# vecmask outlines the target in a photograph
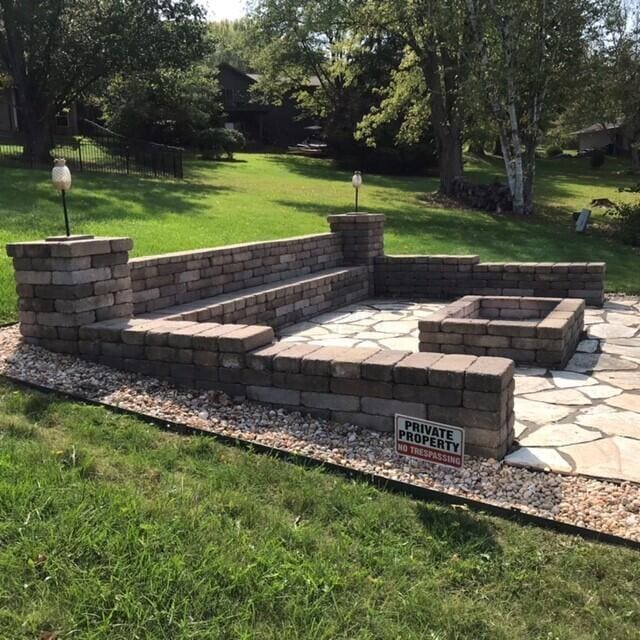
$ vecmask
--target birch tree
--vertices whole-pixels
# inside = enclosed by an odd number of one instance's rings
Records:
[[[533,184],[535,173],[535,153],[541,132],[546,127],[565,97],[569,95],[577,75],[576,71],[584,61],[592,30],[597,28],[604,6],[597,0],[465,0],[470,21],[473,41],[472,58],[478,85],[498,130],[508,183],[515,213],[530,214],[533,210]]]

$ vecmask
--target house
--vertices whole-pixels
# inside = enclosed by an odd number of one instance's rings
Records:
[[[15,98],[15,92],[11,87],[4,90],[0,89],[0,135],[11,135],[20,132],[20,117]],[[63,110],[56,115],[54,125],[54,134],[62,136],[76,135],[78,132],[78,114],[76,104]]]
[[[576,136],[578,141],[578,151],[582,153],[588,150],[601,149],[610,155],[624,155],[629,153],[630,149],[630,142],[624,131],[624,127],[622,123],[597,123],[571,134]]]
[[[250,143],[280,147],[287,147],[299,143],[310,136],[307,127],[318,124],[302,114],[292,98],[284,98],[281,105],[272,105],[264,104],[252,99],[250,91],[260,76],[256,74],[246,73],[228,64],[224,63],[219,66],[218,80],[222,90],[223,107],[226,114],[225,127],[241,131]],[[313,89],[319,84],[316,78],[311,78],[308,86]]]

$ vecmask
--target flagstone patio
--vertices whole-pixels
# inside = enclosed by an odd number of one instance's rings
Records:
[[[505,458],[506,464],[611,479],[640,482],[640,334],[640,299],[626,297],[607,301],[603,308],[587,308],[585,315],[586,338],[579,343],[575,354],[563,370],[517,367],[516,372],[516,437],[520,446]],[[283,341],[304,342],[326,346],[375,347],[418,352],[418,321],[443,308],[444,302],[420,302],[376,299],[355,304],[284,329],[279,335]]]

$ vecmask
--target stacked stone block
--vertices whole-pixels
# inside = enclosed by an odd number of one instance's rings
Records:
[[[510,358],[521,364],[563,367],[573,355],[583,329],[585,304],[583,300],[525,297],[500,297],[466,296],[446,307],[441,311],[419,322],[420,351],[496,356]]]
[[[471,294],[480,295],[527,296],[584,299],[589,305],[600,306],[604,303],[604,281],[606,265],[600,262],[566,263],[481,263],[478,256],[381,256],[375,259],[375,291],[377,296],[452,298]]]
[[[98,321],[131,316],[133,308],[128,252],[133,245],[129,238],[96,238],[87,236],[76,239],[72,238],[54,239],[47,241],[15,243],[7,245],[7,253],[13,259],[19,304],[20,330],[27,342],[56,352],[77,353],[80,327]]]
[[[181,252],[134,259],[130,261],[135,313],[140,314],[276,282],[336,267],[343,265],[342,242],[339,234],[327,233],[275,241],[242,244],[211,249]]]
[[[110,366],[162,378],[192,388],[218,389],[264,403],[378,430],[392,431],[395,412],[464,427],[468,454],[501,459],[513,442],[513,362],[509,359],[357,348],[338,348],[298,343],[274,343],[274,333],[270,327],[177,321],[133,319],[97,323],[81,328],[80,352],[86,357]]]
[[[334,308],[352,303],[364,298],[368,295],[367,274],[367,267],[348,267],[327,270],[314,275],[288,280],[278,284],[252,288],[198,302],[166,308],[161,311],[167,319],[206,322],[258,324],[265,324],[277,329]]]
[[[353,213],[330,215],[328,219],[332,232],[339,233],[342,238],[342,248],[345,265],[372,265],[376,258],[383,255],[384,245],[384,226],[385,216],[381,214]]]

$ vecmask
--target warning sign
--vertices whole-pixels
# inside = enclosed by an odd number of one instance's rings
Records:
[[[439,423],[396,414],[395,419],[395,447],[397,453],[416,459],[423,460],[437,464],[459,468],[463,468],[464,452],[464,429]]]

